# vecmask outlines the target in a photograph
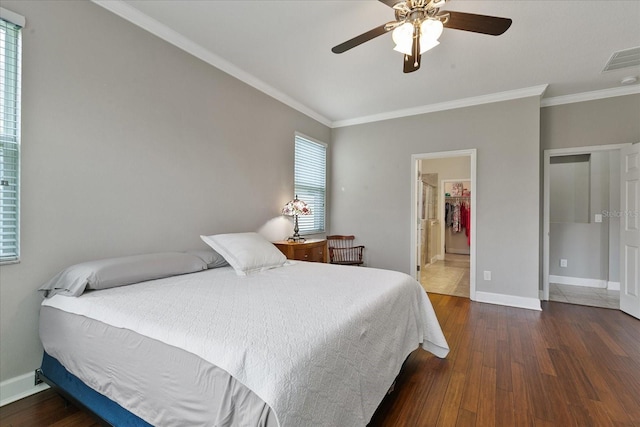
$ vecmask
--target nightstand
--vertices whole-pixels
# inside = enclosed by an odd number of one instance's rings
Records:
[[[328,258],[327,243],[325,239],[310,239],[303,242],[292,242],[284,241],[272,242],[288,259],[295,260],[328,263]]]

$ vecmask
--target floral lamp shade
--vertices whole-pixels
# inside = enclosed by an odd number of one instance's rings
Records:
[[[290,201],[284,206],[282,210],[282,214],[288,216],[294,216],[294,235],[288,239],[289,241],[298,242],[304,241],[304,238],[301,238],[299,234],[298,219],[299,215],[311,215],[311,210],[307,204],[303,201],[298,199],[297,194],[294,199]]]

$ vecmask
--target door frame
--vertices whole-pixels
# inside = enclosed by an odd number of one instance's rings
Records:
[[[579,147],[555,149],[548,149],[544,150],[543,168],[543,228],[542,235],[543,239],[542,288],[540,291],[540,299],[548,302],[549,298],[550,244],[549,232],[550,234],[550,158],[555,156],[588,154],[588,153],[619,150],[623,147],[630,144],[613,144],[609,145],[585,146]]]
[[[415,154],[411,154],[411,216],[410,267],[409,271],[414,273],[411,275],[419,281],[419,276],[420,272],[415,270],[418,262],[416,248],[418,240],[418,226],[417,205],[418,197],[417,193],[418,167],[418,161],[432,159],[437,159],[459,157],[469,157],[470,164],[471,198],[471,236],[470,259],[470,300],[476,301],[476,221],[477,205],[476,201],[477,191],[477,149],[460,150]]]

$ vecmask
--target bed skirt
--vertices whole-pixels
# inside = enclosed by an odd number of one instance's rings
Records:
[[[70,401],[74,404],[88,411],[101,420],[103,424],[108,426],[139,427],[152,427],[150,424],[128,411],[118,404],[89,387],[74,375],[67,371],[57,359],[44,352],[41,368],[36,371],[37,378],[43,381],[49,385],[66,399]]]

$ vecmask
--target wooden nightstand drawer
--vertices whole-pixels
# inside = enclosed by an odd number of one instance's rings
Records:
[[[288,259],[313,262],[327,262],[328,253],[327,252],[326,240],[308,240],[304,242],[288,242],[282,241],[278,242],[274,242],[274,244]]]

